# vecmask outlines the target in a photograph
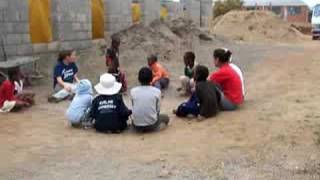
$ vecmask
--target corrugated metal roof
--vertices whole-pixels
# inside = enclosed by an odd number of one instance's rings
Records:
[[[244,6],[257,6],[255,5],[262,6],[270,6],[270,3],[273,6],[306,6],[308,5],[301,0],[244,0]]]

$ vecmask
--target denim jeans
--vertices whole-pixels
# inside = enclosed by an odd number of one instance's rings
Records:
[[[159,79],[159,80],[155,82],[154,86],[160,90],[167,89],[169,85],[170,81],[169,78],[163,78]]]
[[[75,84],[67,83],[71,88],[71,92],[70,92],[66,90],[62,87],[60,85],[56,85],[55,89],[55,93],[53,95],[54,98],[59,99],[64,99],[68,97],[70,95],[75,94],[75,90],[77,85],[74,83]]]

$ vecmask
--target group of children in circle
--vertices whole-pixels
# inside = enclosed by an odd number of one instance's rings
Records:
[[[108,68],[108,72],[100,76],[100,80],[98,84],[93,87],[98,94],[94,97],[93,88],[90,81],[86,79],[80,80],[78,77],[78,69],[76,65],[76,50],[64,51],[59,54],[58,61],[54,69],[53,84],[54,94],[48,98],[48,101],[56,103],[71,97],[72,101],[67,110],[66,116],[70,123],[74,127],[82,127],[86,128],[93,127],[96,131],[106,133],[120,133],[128,128],[128,121],[131,117],[132,123],[132,127],[139,132],[149,132],[163,130],[169,123],[169,116],[160,113],[160,104],[162,97],[162,91],[167,89],[170,83],[169,74],[167,70],[160,64],[156,55],[151,55],[147,58],[149,66],[143,67],[139,70],[138,77],[140,85],[131,89],[130,94],[133,109],[129,109],[125,104],[121,95],[127,91],[127,85],[125,74],[120,70],[119,53],[120,39],[113,36],[111,47],[106,50],[106,64]],[[181,85],[177,90],[183,95],[190,96],[188,100],[177,107],[173,112],[177,117],[196,117],[202,120],[216,116],[221,111],[229,111],[236,110],[243,102],[245,93],[243,75],[239,67],[232,63],[232,54],[229,50],[221,48],[214,50],[213,57],[214,65],[219,69],[209,75],[209,69],[205,66],[197,64],[195,60],[196,56],[193,52],[186,52],[184,56],[184,65],[185,63],[184,75],[180,77]],[[20,84],[19,70],[9,71],[9,79],[3,82],[0,88],[0,111],[7,112],[21,109],[23,107],[29,107],[33,102],[33,94],[13,91]]]

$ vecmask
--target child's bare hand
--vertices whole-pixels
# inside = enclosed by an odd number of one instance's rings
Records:
[[[71,92],[72,90],[72,88],[70,86],[66,85],[65,84],[64,88],[66,91]]]

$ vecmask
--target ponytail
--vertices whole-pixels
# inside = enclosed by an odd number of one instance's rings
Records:
[[[227,63],[231,61],[232,59],[232,52],[230,50],[226,49],[225,49],[219,48],[221,49],[216,49],[214,52],[214,58],[218,58],[220,62],[225,63]]]
[[[232,53],[229,49],[225,48],[225,52],[226,54],[225,55],[228,60],[228,62],[231,62],[232,60]]]

